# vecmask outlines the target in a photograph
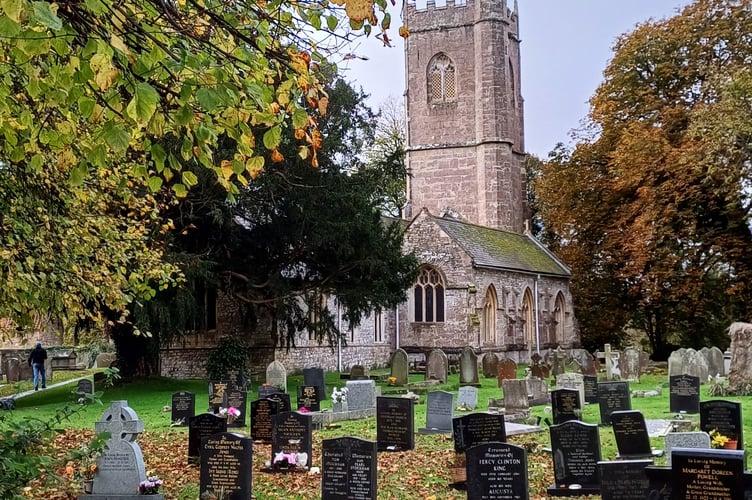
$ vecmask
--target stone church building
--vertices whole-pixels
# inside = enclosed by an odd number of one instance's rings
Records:
[[[311,366],[344,370],[357,363],[369,366],[384,365],[398,346],[412,353],[424,353],[439,347],[452,354],[468,344],[479,353],[493,351],[526,363],[533,352],[543,352],[555,347],[578,347],[579,340],[569,286],[570,270],[527,232],[523,103],[520,78],[520,46],[517,5],[510,9],[504,0],[456,0],[439,7],[429,0],[427,7],[419,10],[413,2],[406,5],[405,18],[411,34],[406,41],[406,100],[408,156],[408,205],[406,209],[405,252],[415,252],[422,265],[418,281],[402,306],[367,318],[356,328],[340,325],[347,334],[347,344],[338,346],[319,345],[313,338],[299,338],[295,349],[289,351],[257,341],[252,350],[254,366],[263,366],[273,359],[281,361],[289,371]],[[218,307],[208,331],[161,350],[162,374],[168,376],[201,376],[207,351],[222,335],[239,333],[231,308]],[[342,317],[335,298],[329,298],[330,309]]]

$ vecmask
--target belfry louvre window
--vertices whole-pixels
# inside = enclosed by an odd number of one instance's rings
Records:
[[[424,267],[421,271],[414,289],[414,322],[444,322],[444,291],[445,289],[442,277],[438,271],[429,267]]]
[[[428,68],[428,94],[430,103],[440,103],[451,102],[456,99],[456,76],[454,64],[449,57],[444,54],[437,54],[430,62]]]

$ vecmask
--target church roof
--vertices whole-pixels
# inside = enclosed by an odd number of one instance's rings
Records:
[[[486,268],[515,270],[540,274],[564,276],[570,276],[570,270],[539,242],[531,236],[476,225],[449,218],[433,217],[442,230],[460,245],[471,256],[474,266]]]

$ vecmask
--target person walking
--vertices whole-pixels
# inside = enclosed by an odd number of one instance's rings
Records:
[[[34,389],[37,391],[39,387],[40,377],[42,390],[46,388],[45,360],[47,359],[47,354],[46,350],[42,348],[41,342],[37,342],[35,347],[31,352],[28,359],[29,364],[33,370]]]

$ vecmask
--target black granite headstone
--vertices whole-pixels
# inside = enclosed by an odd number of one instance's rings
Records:
[[[649,481],[645,472],[645,467],[652,465],[653,460],[623,460],[621,461],[607,461],[599,462],[601,494],[601,500],[644,500],[648,498],[649,486]]]
[[[732,440],[737,440],[737,449],[743,449],[743,431],[742,410],[741,403],[723,400],[712,400],[700,402],[700,430],[709,433],[713,430],[717,430],[721,434]]]
[[[298,386],[297,391],[297,405],[298,409],[304,408],[309,411],[320,411],[320,402],[321,400],[320,387],[311,385],[311,386],[305,385],[307,386]]]
[[[553,425],[549,428],[551,441],[554,469],[555,484],[548,488],[548,495],[553,496],[583,496],[599,493],[599,482],[598,463],[601,459],[601,450],[598,426],[594,424],[588,424],[573,420],[557,425]]]
[[[200,480],[200,491],[202,495],[207,492],[213,492],[228,500],[251,500],[252,494],[253,440],[237,434],[227,433],[221,433],[205,437],[201,441]]]
[[[426,407],[426,427],[419,429],[419,434],[452,433],[452,422],[454,407],[454,394],[446,391],[433,391],[428,393]]]
[[[195,394],[187,391],[180,391],[172,394],[171,409],[171,421],[173,426],[188,426],[188,418],[195,416]]]
[[[208,410],[212,413],[218,413],[220,409],[225,403],[225,394],[228,390],[229,382],[225,381],[209,381],[208,386],[209,398],[208,400],[209,406]]]
[[[597,376],[583,375],[584,393],[585,403],[592,404],[596,404],[599,402],[598,397],[598,381]]]
[[[240,370],[226,370],[223,380],[228,381],[228,390],[239,390],[246,391],[246,381],[244,373]]]
[[[504,414],[480,413],[472,413],[459,417],[453,418],[453,432],[455,452],[459,453],[463,452],[470,447],[493,442],[506,442],[506,431],[504,418]]]
[[[77,390],[78,393],[89,394],[94,394],[94,384],[92,380],[83,378],[78,381]]]
[[[524,448],[505,443],[488,443],[468,448],[466,452],[467,494],[468,500],[527,500],[529,496],[527,469],[526,452]]]
[[[287,454],[292,453],[298,454],[303,453],[307,453],[307,458],[306,467],[310,467],[312,458],[312,421],[311,416],[295,412],[286,412],[272,416],[273,427],[272,432],[272,463],[279,453]]]
[[[385,397],[377,397],[377,413],[376,417],[377,439],[377,451],[402,451],[414,449],[414,404],[412,400],[407,398]]]
[[[644,417],[640,411],[630,411],[615,411],[611,413],[611,421],[618,450],[618,454],[620,458],[642,458],[651,457],[653,454]]]
[[[628,382],[618,381],[620,382],[599,382],[597,387],[598,391],[598,398],[601,422],[602,425],[610,425],[610,416],[613,411],[618,411],[631,410],[631,402]]]
[[[321,368],[304,368],[303,370],[304,386],[315,386],[319,388],[319,400],[327,400],[327,394],[325,382],[325,371]]]
[[[189,462],[196,462],[200,459],[201,443],[202,439],[219,433],[223,433],[227,431],[227,419],[213,414],[204,413],[192,417],[188,419],[189,424],[188,437],[188,458]]]
[[[683,375],[669,376],[670,396],[670,412],[684,412],[690,414],[694,414],[699,413],[700,387],[700,381],[699,377],[687,375]]]
[[[578,390],[568,389],[559,389],[551,392],[552,411],[554,424],[560,424],[570,420],[580,420],[581,416],[581,404]]]
[[[271,443],[272,439],[272,431],[273,427],[272,420],[272,416],[279,413],[279,404],[275,401],[268,399],[261,399],[251,402],[250,406],[251,436],[253,440],[267,443]]]
[[[264,399],[274,394],[283,392],[278,387],[266,384],[259,387],[258,392],[258,399]]]
[[[289,412],[292,411],[290,396],[288,393],[280,392],[275,392],[266,398],[276,402],[279,406],[279,413]]]
[[[744,484],[745,454],[743,450],[719,450],[676,448],[672,450],[672,498],[692,500],[741,500],[745,499]]]
[[[240,414],[232,420],[232,422],[228,424],[228,427],[245,427],[246,423],[246,416],[248,404],[247,403],[247,391],[241,390],[234,388],[232,388],[225,392],[223,406],[227,408],[233,407],[240,411]]]
[[[322,441],[322,475],[321,484],[322,500],[377,500],[377,447],[375,442],[368,441],[353,437],[342,437],[334,439],[326,439]]]

